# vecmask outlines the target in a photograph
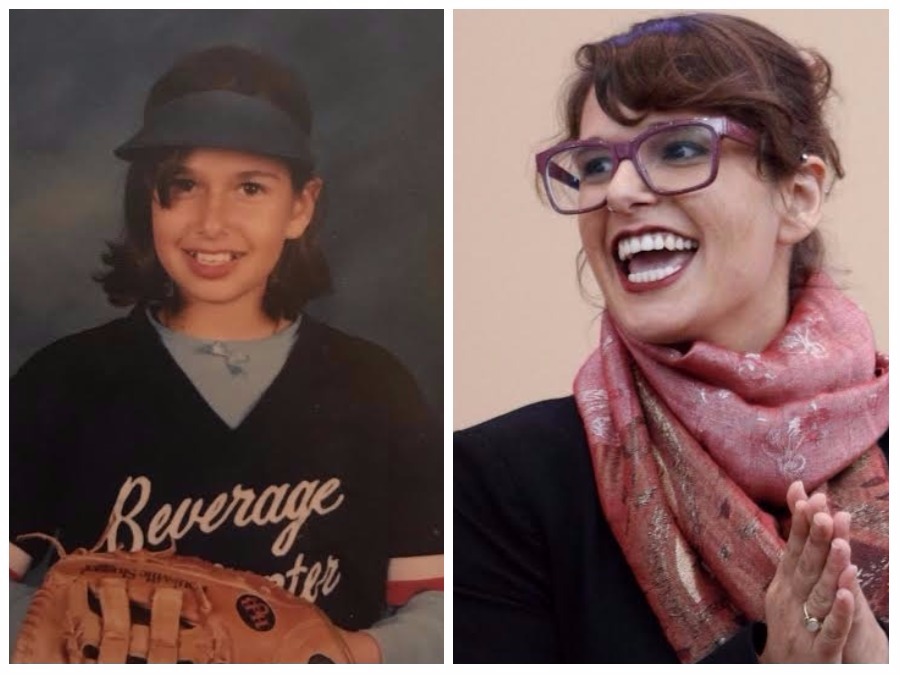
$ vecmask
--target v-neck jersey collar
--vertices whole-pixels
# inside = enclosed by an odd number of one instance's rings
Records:
[[[138,306],[129,313],[127,320],[133,339],[130,355],[135,365],[136,377],[144,380],[141,386],[147,386],[154,394],[153,401],[170,409],[170,414],[187,418],[182,423],[203,426],[207,432],[227,435],[253,433],[258,418],[264,418],[268,409],[276,401],[285,400],[279,393],[288,381],[293,388],[305,378],[311,377],[315,363],[310,359],[322,342],[324,325],[306,314],[300,323],[294,342],[280,371],[253,407],[236,427],[232,428],[216,413],[177,363],[163,343],[161,337],[146,315],[146,307]]]

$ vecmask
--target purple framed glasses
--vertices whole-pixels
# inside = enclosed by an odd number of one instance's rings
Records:
[[[561,143],[536,155],[537,168],[553,208],[561,214],[578,214],[598,209],[606,204],[609,185],[622,160],[630,160],[649,189],[657,195],[675,195],[701,189],[712,183],[717,175],[722,138],[727,137],[750,146],[756,141],[758,133],[726,117],[703,117],[676,120],[654,124],[629,141],[612,143],[599,139],[572,140]]]

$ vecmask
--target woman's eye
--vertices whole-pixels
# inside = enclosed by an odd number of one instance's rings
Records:
[[[709,152],[708,148],[701,144],[693,141],[680,141],[669,143],[662,147],[661,157],[664,161],[671,162],[687,161],[698,158],[705,157]]]
[[[611,157],[607,155],[597,155],[597,156],[581,158],[578,163],[579,167],[579,173],[583,181],[588,182],[607,179],[612,171],[613,162]]]
[[[244,194],[248,196],[254,196],[265,192],[264,186],[259,183],[253,182],[246,182],[241,184],[241,189]]]

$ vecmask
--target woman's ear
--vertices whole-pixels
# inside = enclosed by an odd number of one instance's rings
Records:
[[[285,235],[287,239],[296,239],[303,235],[312,220],[323,184],[322,178],[317,177],[311,177],[300,190],[295,192],[291,215]]]
[[[825,162],[818,155],[804,155],[803,163],[792,176],[784,180],[782,187],[782,198],[786,208],[785,216],[782,221],[778,237],[779,244],[792,245],[800,242],[815,230],[821,220],[822,208],[825,196],[825,184],[827,169]]]

